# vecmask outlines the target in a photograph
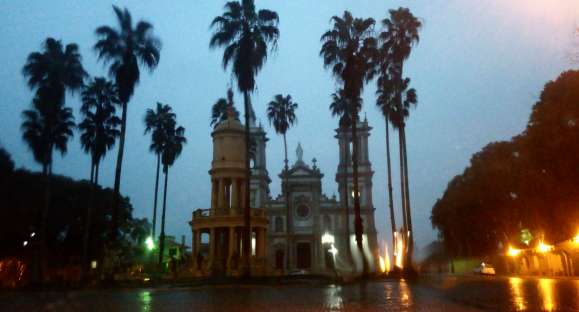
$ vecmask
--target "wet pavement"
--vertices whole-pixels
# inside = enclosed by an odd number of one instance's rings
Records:
[[[536,311],[544,310],[579,311],[579,280],[561,279],[454,277],[436,277],[414,282],[393,280],[385,281],[373,281],[361,284],[311,286],[313,285],[289,285],[271,286],[259,285],[245,286],[165,287],[133,289],[69,291],[54,291],[19,293],[14,292],[0,294],[0,311],[183,311],[385,311],[474,311],[478,310],[501,311],[515,311],[519,310]]]

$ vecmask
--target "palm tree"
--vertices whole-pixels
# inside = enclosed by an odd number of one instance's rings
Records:
[[[235,108],[233,98],[233,92],[230,87],[227,91],[227,98],[219,98],[216,102],[212,107],[211,121],[210,124],[211,126],[215,127],[221,122],[227,120],[228,116],[228,109],[231,107],[233,110],[234,115],[236,120],[239,120],[239,111]]]
[[[92,219],[92,209],[95,189],[98,183],[100,163],[106,154],[114,145],[117,138],[120,134],[119,128],[121,121],[116,115],[116,107],[119,103],[116,89],[114,84],[104,78],[100,77],[90,82],[84,89],[82,93],[82,101],[81,112],[86,118],[77,126],[81,132],[80,140],[83,150],[91,155],[91,189],[90,198],[87,208],[83,240],[82,267],[82,279],[86,278],[86,273],[88,269],[88,247],[90,238]]]
[[[116,115],[116,107],[119,103],[115,85],[111,82],[101,77],[97,77],[89,85],[85,87],[82,93],[82,103],[81,113],[86,117],[78,126],[82,133],[80,138],[82,147],[86,153],[90,153],[91,157],[91,181],[98,186],[98,177],[100,162],[104,157],[108,150],[112,149],[120,133],[118,128],[121,122]]]
[[[392,76],[391,80],[393,84],[394,102],[399,113],[397,127],[399,134],[401,161],[401,180],[403,181],[402,196],[403,211],[406,221],[405,228],[405,232],[410,233],[406,246],[408,250],[405,257],[406,267],[410,266],[414,245],[411,216],[409,187],[405,129],[405,118],[408,116],[404,114],[407,105],[416,104],[416,93],[414,89],[407,90],[410,80],[407,78],[403,78],[403,68],[404,62],[410,55],[412,48],[419,40],[419,36],[418,32],[421,27],[421,22],[406,8],[400,8],[398,9],[389,11],[390,16],[382,21],[384,31],[380,33],[379,37],[383,43],[380,48],[382,56],[382,76],[387,73]]]
[[[354,109],[361,110],[362,101],[360,97],[355,103],[355,106],[349,104],[349,100],[345,98],[343,89],[341,89],[331,95],[332,101],[329,107],[333,117],[339,117],[339,128],[343,130],[349,129],[351,125],[352,115],[351,110]],[[349,263],[352,264],[352,258],[350,244],[350,218],[349,197],[347,185],[348,178],[347,173],[350,164],[347,162],[343,164],[345,167],[342,184],[344,188],[342,191],[343,196],[341,199],[345,206],[345,231],[346,253],[346,258]],[[347,154],[341,156],[341,159],[347,160]],[[344,153],[348,153],[345,150]]]
[[[113,6],[119,25],[119,30],[109,26],[99,26],[95,32],[99,39],[94,46],[100,60],[106,64],[110,64],[109,73],[114,77],[122,107],[120,140],[115,172],[112,220],[112,236],[115,241],[117,237],[121,171],[124,151],[127,117],[127,105],[134,92],[135,87],[139,80],[140,75],[139,64],[153,71],[158,64],[160,56],[160,40],[153,35],[153,25],[141,20],[133,27],[131,15],[127,9],[122,10],[117,7]]]
[[[268,44],[273,51],[277,46],[277,41],[279,37],[279,32],[278,28],[279,18],[276,12],[264,9],[257,11],[253,0],[228,1],[224,7],[224,13],[220,16],[215,17],[211,24],[214,32],[210,41],[210,48],[224,47],[223,59],[222,64],[225,70],[231,63],[232,75],[237,81],[239,91],[243,93],[244,97],[246,144],[246,177],[244,223],[243,263],[246,269],[243,275],[250,276],[249,264],[250,254],[250,180],[250,120],[255,122],[255,116],[250,101],[250,94],[255,88],[255,78],[267,60],[268,52]]]
[[[297,119],[295,115],[295,111],[298,107],[298,103],[294,102],[289,94],[285,98],[282,94],[278,94],[274,98],[268,105],[267,110],[267,115],[270,125],[274,126],[275,131],[283,136],[284,144],[284,168],[285,186],[286,212],[286,232],[289,238],[291,231],[291,214],[289,205],[290,197],[289,193],[288,174],[289,169],[288,166],[287,147],[286,134],[288,129],[297,123]],[[287,254],[286,259],[290,254],[290,245],[288,240],[287,245]],[[288,270],[290,262],[286,261]]]
[[[177,127],[174,117],[167,125],[164,136],[165,138],[162,149],[162,155],[163,171],[165,176],[164,187],[163,204],[161,224],[161,228],[159,250],[159,264],[163,264],[163,258],[165,238],[165,225],[166,205],[167,195],[168,175],[169,169],[180,155],[182,151],[183,146],[186,142],[186,138],[184,137],[185,129],[181,126]]]
[[[396,241],[395,235],[396,229],[396,224],[394,211],[391,166],[390,141],[389,132],[390,123],[396,118],[398,112],[396,110],[397,106],[395,105],[393,83],[390,76],[387,71],[385,72],[380,71],[380,75],[377,81],[377,89],[376,93],[377,95],[376,104],[383,114],[385,121],[386,152],[387,162],[387,172],[388,184],[387,188],[388,194],[390,219],[392,235],[392,241],[394,245]],[[403,212],[403,223],[406,224],[406,214]]]
[[[376,51],[376,41],[373,35],[375,21],[371,18],[365,19],[353,17],[350,12],[345,11],[342,17],[332,16],[333,27],[321,36],[321,40],[323,44],[320,53],[324,60],[324,66],[331,69],[334,76],[343,86],[344,97],[349,100],[348,104],[353,105],[359,97],[366,82],[372,78],[374,71],[373,62]],[[351,109],[351,122],[352,135],[353,183],[356,239],[358,248],[363,260],[363,275],[366,276],[368,272],[368,264],[363,251],[363,225],[360,213],[358,170],[358,148],[357,131],[358,109]]]
[[[42,51],[29,54],[22,71],[27,81],[29,88],[35,92],[32,109],[23,111],[24,120],[22,126],[23,138],[32,150],[35,160],[42,165],[42,171],[45,181],[45,193],[44,206],[39,214],[40,218],[37,223],[38,229],[39,245],[41,256],[36,258],[44,262],[47,260],[46,249],[46,228],[51,197],[50,184],[52,170],[53,150],[58,150],[62,154],[66,154],[68,141],[73,135],[74,120],[72,110],[65,106],[65,94],[67,90],[73,93],[77,91],[82,87],[86,73],[83,68],[77,45],[73,43],[63,46],[62,42],[48,37],[43,43]],[[36,262],[33,267],[33,277],[36,282],[40,282],[42,277],[40,262]]]
[[[147,109],[144,121],[146,127],[145,130],[145,134],[151,132],[151,144],[149,150],[157,155],[157,160],[155,186],[154,201],[152,228],[152,237],[155,238],[158,189],[159,175],[163,145],[165,141],[166,129],[170,123],[175,119],[175,115],[172,111],[172,108],[168,105],[164,105],[161,103],[157,103],[156,110]]]

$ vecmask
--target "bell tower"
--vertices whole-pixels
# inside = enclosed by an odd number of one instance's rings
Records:
[[[366,118],[362,122],[358,121],[357,125],[358,155],[358,178],[360,205],[360,209],[364,232],[364,250],[371,270],[376,268],[378,253],[377,233],[375,228],[374,211],[372,192],[372,178],[374,173],[369,159],[368,144],[371,129]],[[356,253],[355,233],[354,220],[355,216],[354,211],[353,188],[352,153],[353,146],[351,128],[337,128],[335,137],[338,141],[339,151],[339,162],[336,175],[336,181],[338,185],[340,204],[344,217],[342,227],[342,248],[346,247],[344,241],[346,236],[349,236],[349,247],[354,256]],[[353,256],[356,266],[361,270],[361,258]],[[345,229],[349,229],[348,234]],[[346,215],[346,208],[348,212]]]

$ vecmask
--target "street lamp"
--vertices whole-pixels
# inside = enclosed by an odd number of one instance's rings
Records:
[[[153,239],[150,235],[149,237],[147,237],[145,241],[145,245],[148,251],[152,251],[155,247],[155,244]]]

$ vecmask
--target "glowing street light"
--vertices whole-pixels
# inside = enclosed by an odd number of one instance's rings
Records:
[[[326,232],[322,235],[321,240],[322,244],[334,244],[335,242],[335,237],[333,235]]]
[[[537,247],[536,250],[541,253],[545,253],[550,251],[554,248],[553,247],[552,245],[545,244],[542,240]]]
[[[509,246],[507,253],[507,255],[511,257],[515,257],[519,255],[521,252],[521,250],[519,249],[514,248],[511,246]]]
[[[150,235],[145,241],[145,245],[148,251],[152,251],[155,247],[155,244],[153,239]]]

